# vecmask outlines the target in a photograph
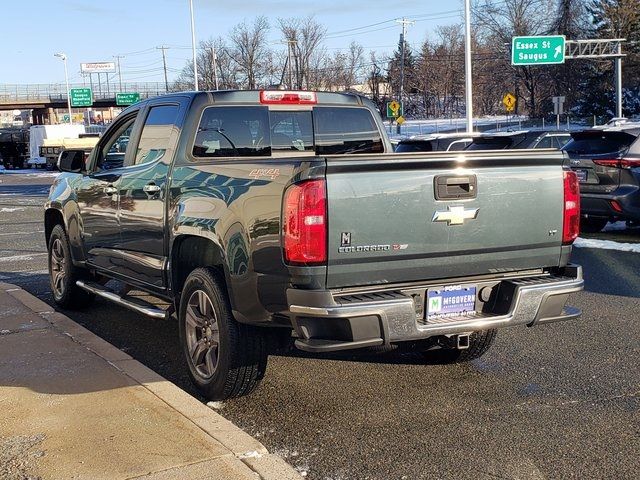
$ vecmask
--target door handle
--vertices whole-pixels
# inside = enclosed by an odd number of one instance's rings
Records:
[[[161,187],[152,183],[153,184],[148,184],[143,187],[143,191],[147,193],[156,193],[160,191],[161,189]]]
[[[105,194],[110,195],[114,194],[118,192],[118,189],[112,186],[108,186],[103,190]]]

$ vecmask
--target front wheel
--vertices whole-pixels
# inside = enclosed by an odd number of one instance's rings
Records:
[[[58,224],[53,229],[49,239],[48,248],[48,266],[51,288],[55,302],[63,308],[72,309],[85,307],[93,301],[94,295],[81,289],[76,285],[76,281],[88,278],[88,272],[73,265],[68,238],[66,233],[62,225]]]
[[[470,361],[478,358],[485,354],[491,347],[495,339],[497,332],[496,328],[495,329],[473,332],[469,338],[469,347],[466,349],[444,348],[433,350],[424,351],[425,358],[428,362],[450,364],[448,363],[461,363]]]
[[[187,362],[191,379],[204,396],[212,400],[223,400],[249,394],[258,386],[264,375],[268,359],[266,336],[259,328],[238,323],[232,315],[223,282],[215,270],[204,268],[197,268],[187,278],[181,297],[179,315],[180,340]]]

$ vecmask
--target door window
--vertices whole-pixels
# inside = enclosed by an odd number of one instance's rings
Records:
[[[135,116],[122,123],[116,131],[102,148],[96,166],[97,171],[109,170],[122,167],[124,164],[126,153],[129,147],[129,141],[135,120]]]
[[[179,105],[164,105],[152,107],[147,116],[140,138],[134,163],[136,165],[154,162],[159,160],[166,156],[169,162],[171,160],[173,147],[177,133],[177,128],[176,123],[179,110]]]

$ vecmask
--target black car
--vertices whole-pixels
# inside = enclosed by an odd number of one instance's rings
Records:
[[[556,131],[526,130],[527,131],[504,132],[488,134],[484,134],[481,136],[475,136],[472,143],[465,150],[491,150],[514,149],[536,149],[553,148],[558,149],[562,148],[571,137],[568,132]]]
[[[580,182],[582,215],[581,230],[588,233],[600,231],[610,221],[640,221],[640,140],[640,124],[626,123],[619,127],[594,129],[571,133],[572,138],[563,149],[568,155],[568,164],[577,174]]]
[[[401,140],[395,148],[395,153],[425,152],[436,151],[457,151],[465,149],[473,140],[473,134],[463,133],[444,133],[442,134],[434,134],[406,139]]]

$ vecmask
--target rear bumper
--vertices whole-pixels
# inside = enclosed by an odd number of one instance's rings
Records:
[[[570,294],[582,290],[584,285],[581,266],[567,266],[560,274],[501,280],[491,283],[491,299],[485,303],[482,313],[429,321],[424,319],[424,293],[428,287],[423,287],[392,291],[370,292],[365,295],[337,296],[328,291],[309,291],[289,289],[287,293],[293,325],[299,338],[295,345],[304,351],[322,352],[357,348],[424,339],[435,336],[453,335],[481,330],[521,325],[533,326],[579,318],[581,314],[580,310],[565,305]]]
[[[622,220],[640,220],[640,188],[630,185],[621,187],[613,192],[607,194],[587,193],[581,193],[581,212],[583,216],[590,217],[597,217],[610,219],[614,218]],[[615,201],[622,209],[621,213],[612,207],[612,201]]]

